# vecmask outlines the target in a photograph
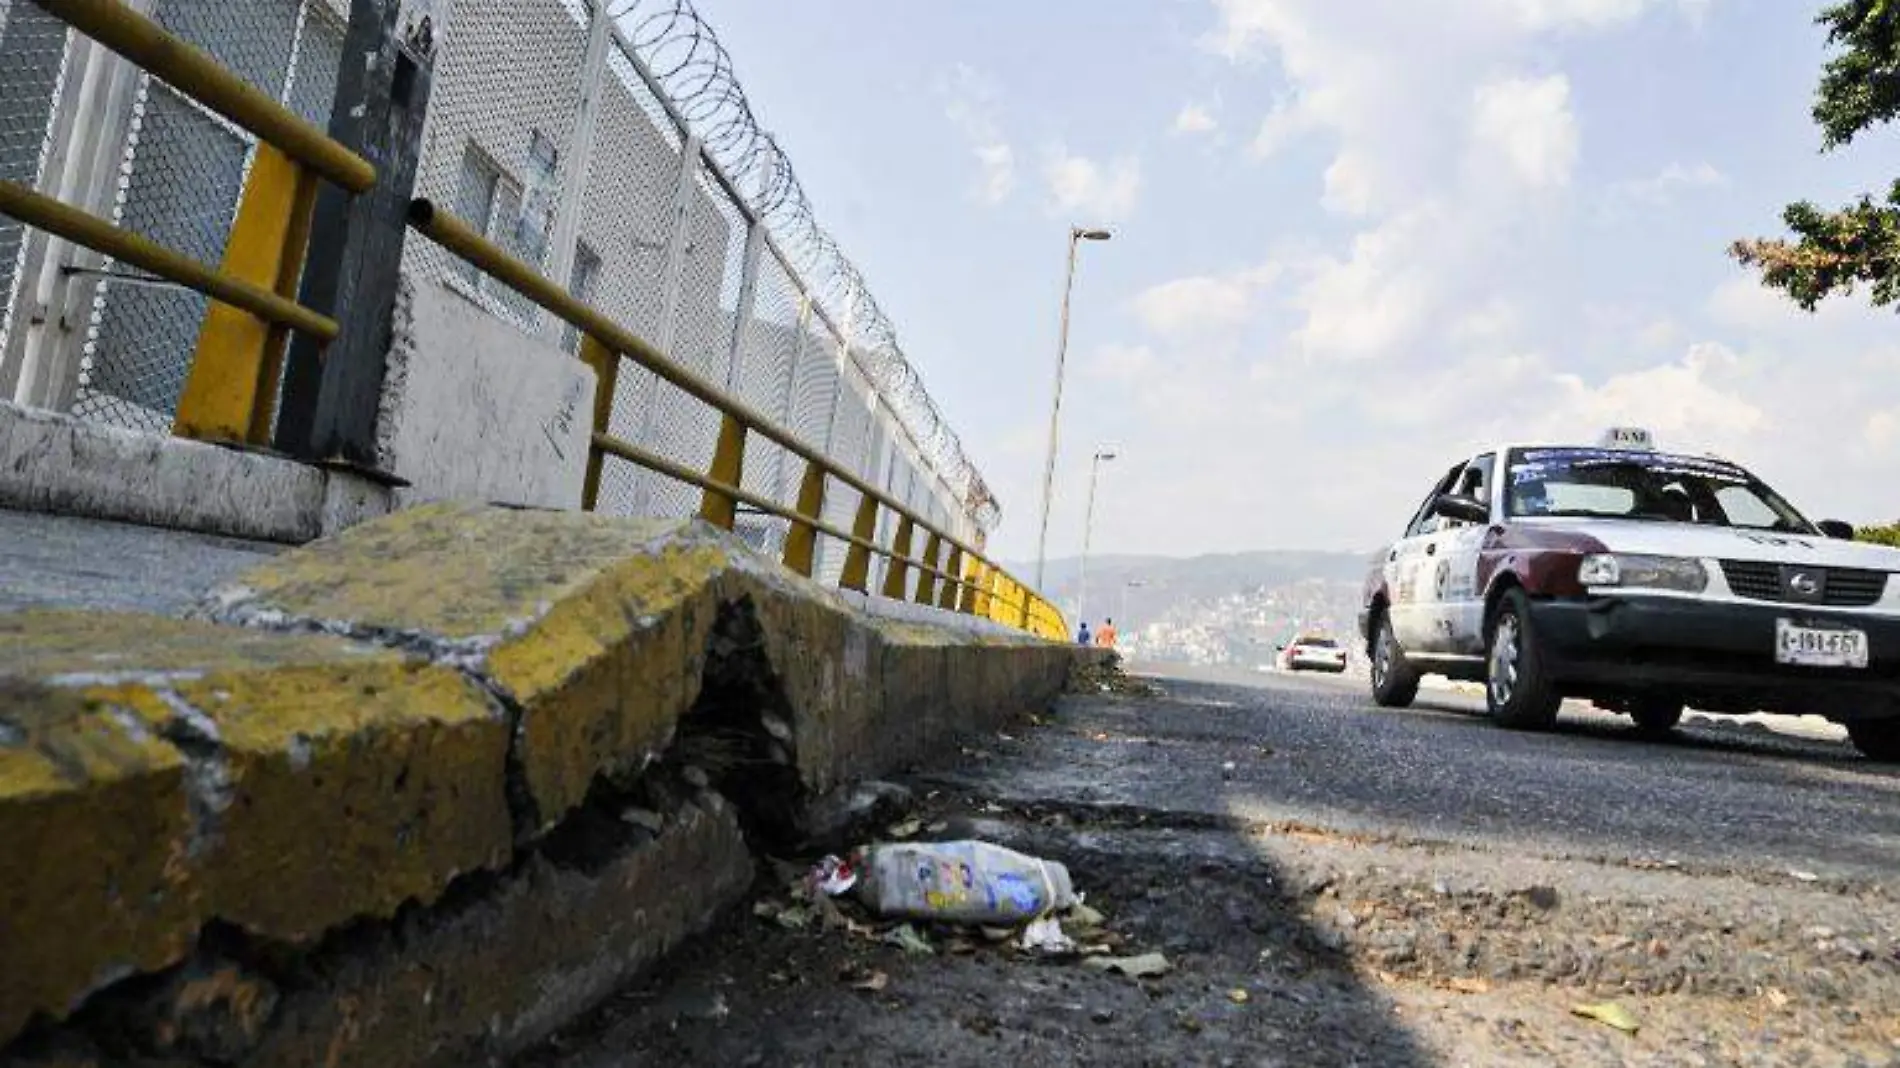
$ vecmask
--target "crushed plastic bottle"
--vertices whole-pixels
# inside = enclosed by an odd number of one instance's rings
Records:
[[[1067,870],[1062,864],[1025,855],[984,841],[964,841],[879,844],[866,848],[859,864],[857,894],[866,905],[881,916],[985,924],[1015,924],[1032,920],[1078,903]]]

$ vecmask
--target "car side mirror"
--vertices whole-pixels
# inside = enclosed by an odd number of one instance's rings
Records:
[[[1822,534],[1832,539],[1847,540],[1853,540],[1856,535],[1856,530],[1851,524],[1838,520],[1822,520],[1817,525]]]
[[[1434,499],[1433,510],[1438,516],[1481,525],[1489,521],[1489,508],[1485,503],[1474,498],[1455,494],[1440,494]]]

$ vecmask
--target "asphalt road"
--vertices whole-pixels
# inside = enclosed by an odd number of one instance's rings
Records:
[[[1025,954],[954,927],[927,929],[935,953],[914,955],[880,941],[890,926],[846,903],[847,928],[812,920],[785,887],[807,857],[762,876],[758,900],[653,978],[526,1061],[572,1068],[638,1063],[815,1065],[976,1064],[1900,1064],[1900,905],[1889,885],[1900,866],[1900,771],[1871,764],[1826,732],[1692,724],[1669,743],[1642,742],[1616,719],[1576,708],[1551,735],[1514,734],[1491,727],[1468,699],[1440,692],[1405,713],[1376,710],[1355,684],[1310,677],[1162,679],[1163,696],[1071,695],[1053,717],[970,742],[959,762],[913,775],[915,828],[886,817],[868,835],[976,836],[1064,862],[1107,926],[1076,933],[1119,954],[1164,953],[1170,973],[1138,981]],[[1572,1010],[1611,1001],[1639,1026],[1632,1034]]]

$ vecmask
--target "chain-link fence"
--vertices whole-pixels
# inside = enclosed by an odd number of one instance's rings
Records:
[[[438,52],[416,194],[444,207],[702,377],[725,386],[861,477],[965,541],[979,540],[998,518],[994,502],[926,392],[864,280],[819,226],[785,155],[759,127],[722,46],[686,0],[409,0],[404,18],[431,18]],[[36,187],[172,249],[214,265],[222,258],[256,146],[254,137],[64,27],[27,0],[0,0],[0,176]],[[159,432],[170,429],[206,308],[206,299],[0,219],[0,392],[98,421]],[[326,126],[341,61],[350,0],[126,0],[316,126]],[[613,398],[612,434],[697,470],[707,469],[718,434],[718,414],[629,361]],[[403,266],[414,276],[443,284],[518,328],[573,351],[579,338],[527,300],[426,241],[410,241]],[[604,468],[599,507],[618,514],[679,515],[695,509],[700,491],[613,458]],[[745,456],[743,488],[785,505],[795,503],[804,463],[755,434]],[[739,529],[763,549],[776,550],[787,534],[784,521],[742,510]],[[822,515],[848,529],[858,501],[833,480]],[[825,545],[819,572],[835,579],[841,553]]]
[[[175,251],[214,265],[221,261],[256,145],[255,137],[60,24],[27,0],[0,0],[0,169],[8,179],[29,183]],[[23,241],[17,223],[0,223],[0,274],[8,293],[0,326],[0,383],[14,386],[14,395],[101,422],[168,433],[208,303],[205,297],[47,240]],[[132,6],[321,129],[327,126],[342,56],[349,0],[133,0]],[[40,378],[38,390],[21,390],[19,379]]]
[[[417,190],[698,375],[721,385],[961,539],[976,540],[998,519],[994,501],[935,408],[860,276],[818,226],[785,156],[759,128],[722,47],[685,0],[554,0],[432,0],[439,51]],[[696,470],[707,470],[717,438],[718,413],[628,361],[622,363],[610,433]],[[577,339],[546,315],[428,242],[410,242],[407,269],[451,288],[530,333],[573,347]],[[680,515],[695,511],[701,491],[610,457],[603,471],[598,507],[615,514]],[[758,434],[748,436],[742,487],[785,506],[795,504],[804,464]],[[776,552],[787,533],[785,521],[742,508],[736,528],[759,548]],[[827,522],[850,528],[858,495],[832,482],[822,513]],[[835,549],[820,554],[819,575],[835,581],[843,556]]]

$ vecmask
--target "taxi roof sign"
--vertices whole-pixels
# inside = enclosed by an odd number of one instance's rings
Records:
[[[1635,427],[1612,427],[1605,431],[1598,443],[1601,447],[1640,450],[1653,450],[1655,440],[1648,429]]]

